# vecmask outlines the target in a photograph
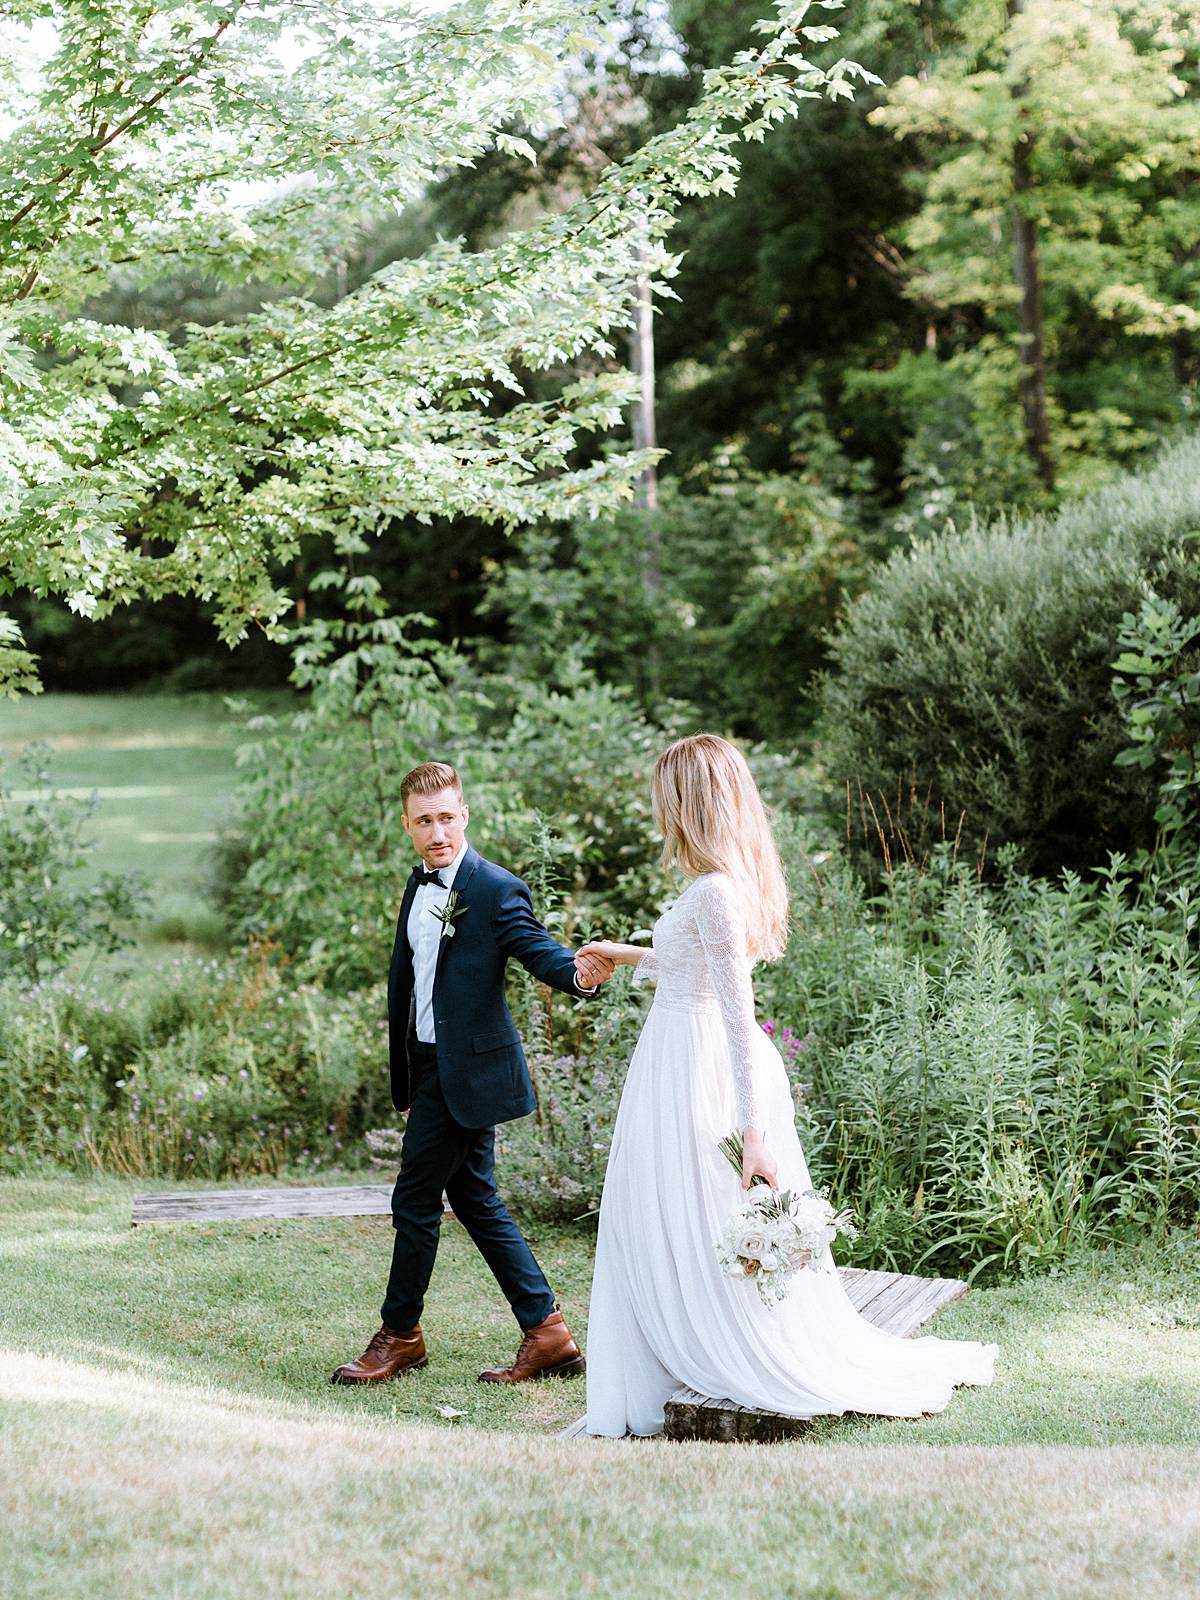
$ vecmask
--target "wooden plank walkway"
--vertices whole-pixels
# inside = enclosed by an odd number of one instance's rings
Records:
[[[967,1292],[966,1282],[842,1267],[838,1272],[851,1302],[868,1322],[902,1337],[910,1336],[943,1306]],[[684,1387],[670,1397],[664,1408],[665,1438],[676,1440],[771,1442],[802,1435],[811,1429],[813,1420],[754,1410],[727,1399],[704,1396]],[[562,1438],[587,1437],[582,1416],[559,1433]]]
[[[183,1191],[134,1195],[132,1225],[155,1221],[172,1222],[268,1218],[390,1215],[393,1184],[352,1186],[244,1188],[208,1191]]]

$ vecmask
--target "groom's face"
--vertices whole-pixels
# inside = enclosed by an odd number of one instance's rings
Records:
[[[469,808],[454,788],[449,787],[426,795],[410,794],[403,816],[403,824],[428,869],[434,870],[451,864],[461,847],[469,816]]]

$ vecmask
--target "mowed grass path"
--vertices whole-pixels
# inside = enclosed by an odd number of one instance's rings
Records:
[[[945,1414],[913,1422],[855,1419],[826,1423],[811,1439],[770,1447],[557,1440],[553,1431],[583,1408],[582,1382],[497,1389],[476,1383],[478,1370],[512,1355],[517,1330],[488,1273],[456,1224],[448,1223],[425,1318],[431,1368],[375,1391],[332,1389],[327,1375],[373,1332],[391,1241],[387,1218],[128,1227],[132,1182],[56,1179],[0,1181],[0,1569],[19,1600],[124,1597],[374,1597],[382,1589],[436,1596],[626,1595],[880,1597],[1193,1595],[1200,1580],[1200,1307],[1193,1242],[1096,1259],[1061,1277],[976,1291],[938,1318],[937,1332],[1000,1341],[1000,1378],[991,1390],[961,1391]],[[546,1235],[534,1241],[574,1328],[584,1336],[591,1261],[587,1238]]]
[[[142,869],[150,880],[156,917],[182,921],[207,915],[202,891],[205,857],[227,820],[235,773],[234,750],[240,735],[219,693],[174,694],[48,694],[0,705],[0,757],[7,762],[33,741],[46,741],[53,751],[50,769],[53,786],[84,795],[98,789],[102,803],[88,830],[96,841],[90,871]],[[264,709],[287,703],[287,695],[254,693],[245,697]]]

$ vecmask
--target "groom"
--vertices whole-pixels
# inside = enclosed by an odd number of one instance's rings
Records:
[[[538,979],[569,994],[593,996],[615,968],[597,955],[572,954],[554,941],[534,916],[528,888],[520,879],[479,855],[464,838],[469,815],[456,770],[448,764],[429,762],[416,767],[401,782],[402,822],[424,864],[414,868],[401,904],[388,980],[389,1044],[393,1103],[408,1117],[392,1203],[394,1254],[379,1329],[360,1358],[335,1370],[331,1383],[377,1383],[428,1363],[419,1320],[438,1245],[444,1193],[505,1293],[524,1334],[513,1366],[481,1372],[480,1381],[509,1383],[582,1373],[585,1364],[540,1267],[497,1192],[494,1169],[495,1124],[527,1115],[536,1105],[518,1034],[503,995],[506,960],[514,956]]]

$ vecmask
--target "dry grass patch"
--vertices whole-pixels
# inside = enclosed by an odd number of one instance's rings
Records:
[[[333,1415],[309,1406],[8,1350],[0,1358],[0,1559],[14,1595],[23,1600],[186,1597],[221,1600],[267,1593],[292,1600],[352,1600],[385,1592],[474,1597],[608,1595],[726,1597],[746,1582],[760,1595],[837,1600],[895,1597],[1184,1597],[1200,1582],[1200,1498],[1194,1453],[1176,1449],[959,1448],[789,1445],[775,1448],[564,1441],[407,1426]]]

